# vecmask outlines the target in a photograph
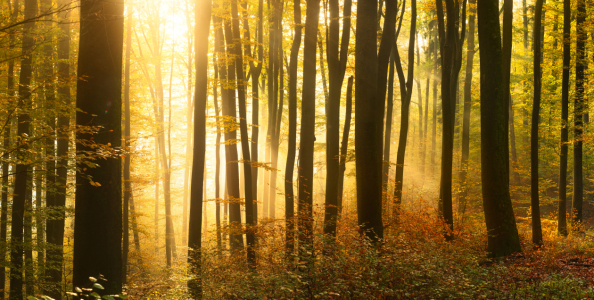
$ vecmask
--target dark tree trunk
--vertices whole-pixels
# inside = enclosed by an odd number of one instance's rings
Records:
[[[463,118],[462,141],[462,149],[459,178],[461,187],[459,197],[458,212],[464,214],[466,209],[466,198],[468,191],[468,185],[466,180],[468,168],[470,133],[470,118],[471,112],[472,90],[473,62],[475,51],[475,41],[474,37],[475,27],[476,0],[469,0],[468,28],[467,37],[467,57],[464,90],[464,107]]]
[[[96,143],[107,145],[109,143],[116,148],[121,146],[121,97],[122,75],[123,23],[124,1],[100,2],[93,0],[82,0],[81,5],[81,34],[79,46],[77,93],[77,124],[84,126],[103,126],[96,135],[77,133],[77,140],[93,138]],[[122,202],[121,163],[120,158],[96,159],[97,168],[90,168],[85,171],[77,171],[77,185],[75,201],[75,219],[73,269],[73,286],[84,287],[89,284],[89,276],[103,275],[108,281],[102,283],[105,289],[101,293],[112,294],[120,293],[122,285],[122,259],[121,255],[122,227]],[[93,151],[88,147],[80,145],[78,150]],[[104,100],[111,99],[111,103]]]
[[[16,154],[18,161],[16,166],[12,207],[11,238],[10,242],[11,248],[10,289],[10,299],[23,299],[23,244],[23,230],[26,199],[27,199],[27,187],[28,183],[31,179],[29,166],[23,163],[27,160],[27,153],[30,146],[26,139],[19,142],[19,148]],[[22,52],[21,66],[18,93],[18,107],[20,108],[17,121],[18,125],[17,130],[17,136],[22,137],[30,136],[30,125],[31,119],[29,113],[32,109],[31,92],[32,63],[33,49],[35,43],[33,33],[36,27],[36,22],[26,22],[23,27]],[[24,9],[25,13],[24,19],[29,19],[37,16],[37,0],[26,0]]]
[[[296,151],[297,115],[297,80],[298,56],[302,38],[301,11],[301,5],[299,0],[294,0],[294,19],[295,25],[292,45],[290,55],[289,69],[288,73],[289,77],[288,86],[289,91],[288,100],[288,110],[289,118],[287,159],[285,170],[285,218],[286,222],[285,243],[287,258],[292,259],[292,255],[294,251],[294,196],[293,183],[295,160]]]
[[[194,103],[192,99],[193,75],[193,70],[192,66],[193,60],[193,28],[191,20],[191,12],[189,6],[189,0],[185,2],[185,14],[188,32],[187,35],[188,50],[187,57],[187,101],[186,126],[186,144],[184,174],[184,183],[182,219],[182,245],[187,245],[188,227],[188,201],[190,189],[190,170],[192,163],[192,133],[193,111]]]
[[[377,99],[378,71],[377,46],[377,0],[359,1],[357,7],[355,61],[355,74],[356,78],[355,95],[357,114],[355,130],[355,142],[356,166],[358,221],[362,231],[369,239],[376,242],[383,237],[382,210],[382,188],[381,184],[382,160],[382,149],[383,113],[382,106],[384,99]]]
[[[396,165],[396,174],[394,194],[395,198],[395,209],[399,210],[402,200],[402,193],[404,174],[404,162],[405,158],[408,133],[410,105],[413,90],[414,74],[414,58],[416,23],[417,12],[416,11],[416,0],[412,0],[411,5],[411,23],[409,36],[408,59],[408,73],[405,78],[399,51],[395,43],[394,45],[395,53],[395,63],[400,85],[401,101],[401,124]],[[398,210],[394,212],[398,215]]]
[[[437,101],[438,71],[438,65],[439,63],[437,53],[438,55],[438,31],[435,26],[435,36],[433,40],[434,61],[433,72],[433,76],[434,80],[433,85],[433,106],[432,115],[433,119],[432,128],[431,156],[431,173],[435,175],[436,173],[436,165],[437,165],[435,160],[436,154],[437,126]]]
[[[423,147],[424,143],[423,138],[423,100],[422,95],[421,82],[419,78],[416,78],[415,80],[417,87],[417,91],[418,111],[419,115],[418,119],[419,135],[419,158],[423,159]],[[416,42],[417,68],[420,69],[420,57],[419,44]],[[424,164],[422,160],[419,166],[422,175],[423,171],[422,165]],[[418,41],[418,32],[416,32],[416,38]]]
[[[447,239],[453,239],[452,178],[454,134],[456,99],[456,93],[458,86],[458,77],[461,66],[462,52],[462,45],[465,34],[465,29],[466,1],[463,2],[462,13],[462,17],[460,21],[460,9],[458,1],[446,1],[447,24],[445,24],[443,6],[441,1],[436,1],[439,43],[442,65],[441,88],[443,125],[441,172],[439,208],[445,221],[449,228],[445,235]],[[461,32],[458,31],[462,22]]]
[[[313,243],[313,173],[315,130],[315,98],[316,76],[316,44],[319,20],[320,0],[306,0],[307,5],[306,14],[306,22],[304,28],[303,76],[302,91],[302,109],[300,143],[300,158],[298,172],[299,181],[298,188],[299,206],[298,204],[299,232],[300,256],[306,256],[306,251],[312,251]]]
[[[252,105],[252,124],[256,126],[252,126],[252,136],[251,159],[253,163],[258,163],[259,137],[259,102],[260,100],[258,84],[262,69],[263,55],[263,0],[259,0],[258,13],[258,26],[257,30],[258,52],[258,62],[257,66],[254,66],[253,62],[250,62],[250,68],[252,71],[252,98],[253,96]],[[258,168],[253,166],[251,170],[252,174],[252,196],[255,201],[258,197]],[[256,225],[258,221],[258,206],[256,202],[253,207],[253,221]]]
[[[509,129],[509,138],[511,149],[512,159],[512,163],[510,171],[512,175],[513,182],[518,182],[518,175],[515,171],[517,164],[517,158],[515,138],[515,132],[513,116],[513,107],[511,99],[510,85],[511,69],[512,44],[513,0],[504,0],[503,9],[502,40],[503,70],[503,79],[504,101],[508,107],[508,113],[507,117]],[[509,159],[508,161],[508,167],[509,165]]]
[[[24,231],[24,242],[23,246],[25,259],[24,264],[25,292],[25,296],[28,297],[34,295],[34,282],[35,278],[34,274],[33,257],[33,245],[32,230],[33,220],[32,216],[33,212],[32,204],[33,194],[33,176],[29,176],[27,185],[27,189],[25,202],[24,225],[23,227]],[[38,191],[36,196],[41,196],[40,185],[35,187]],[[29,167],[28,172],[35,170],[38,171],[40,169]],[[40,179],[36,182],[41,184],[41,176],[34,175]]]
[[[59,7],[64,7],[65,11],[60,13],[59,16],[61,22],[59,26],[61,33],[57,43],[58,69],[58,98],[65,110],[58,112],[58,130],[57,153],[58,163],[56,170],[56,194],[54,203],[48,202],[47,204],[51,212],[46,224],[47,245],[45,275],[47,279],[51,284],[47,286],[44,292],[47,295],[55,299],[61,299],[61,290],[63,255],[64,227],[66,195],[68,155],[68,128],[70,124],[70,111],[69,109],[71,101],[70,88],[70,66],[68,61],[70,49],[70,13],[68,0],[61,0],[57,2]]]
[[[347,155],[349,135],[351,122],[352,104],[352,96],[353,76],[350,76],[347,85],[346,104],[345,121],[342,138],[341,145],[338,186],[338,202],[337,202],[339,217],[342,212],[343,206],[343,189]]]
[[[586,32],[584,27],[586,15],[586,5],[584,0],[577,0],[576,28],[576,68],[575,89],[576,93],[574,105],[574,136],[575,142],[573,143],[574,165],[573,173],[574,183],[572,209],[573,220],[577,226],[582,226],[583,218],[583,155],[582,151],[583,143],[582,139],[583,129],[584,99],[585,94],[584,89],[585,76],[584,72],[585,68],[585,52]]]
[[[521,250],[514,214],[509,192],[508,146],[507,141],[508,132],[506,118],[508,114],[508,107],[504,101],[503,76],[500,25],[499,27],[498,0],[482,0],[477,2],[477,11],[479,42],[481,46],[480,57],[481,83],[481,152],[483,203],[488,234],[488,243],[487,248],[488,256],[493,257],[505,256]]]
[[[338,208],[339,153],[340,103],[342,86],[347,63],[351,21],[350,21],[352,1],[348,0],[344,1],[343,18],[342,38],[339,44],[340,25],[339,22],[339,0],[330,0],[329,5],[330,15],[329,34],[327,35],[326,44],[329,80],[329,92],[326,98],[325,108],[326,118],[326,183],[325,206],[324,233],[336,238],[336,225]]]
[[[382,172],[382,183],[383,193],[388,193],[388,187],[389,175],[391,166],[390,159],[391,146],[392,126],[393,121],[394,89],[395,70],[394,53],[395,49],[392,49],[391,52],[389,64],[388,77],[387,103],[386,112],[386,120],[384,138],[384,142]]]
[[[0,221],[0,265],[6,265],[7,237],[8,209],[9,187],[9,172],[10,164],[5,160],[2,164],[2,191]],[[10,147],[12,126],[11,125],[13,117],[12,115],[7,114],[7,118],[4,122],[3,143],[3,149],[9,149]],[[7,85],[7,94],[11,99],[15,97],[14,88],[14,60],[10,60],[8,64]],[[11,18],[11,23],[16,23],[18,15],[19,4],[19,0],[13,0],[11,8],[9,3],[9,6]],[[4,299],[5,294],[6,280],[5,268],[0,268],[0,299]],[[9,50],[14,49],[16,40],[16,32],[13,30],[9,32]],[[5,153],[2,155],[8,158],[9,154]]]
[[[565,236],[568,234],[566,217],[567,213],[566,209],[567,205],[567,171],[568,149],[568,121],[569,99],[569,83],[571,55],[571,0],[563,0],[564,10],[563,41],[563,65],[562,82],[561,123],[560,167],[559,190],[558,213],[558,234]]]
[[[252,190],[252,184],[249,143],[247,123],[247,118],[245,92],[244,78],[243,67],[243,57],[241,49],[241,39],[239,25],[237,0],[231,0],[231,11],[233,19],[232,24],[233,28],[235,63],[237,78],[238,97],[240,124],[240,132],[243,163],[244,168],[245,194],[245,205],[246,225],[247,259],[250,269],[255,269],[256,265],[255,238],[254,229],[253,209],[254,203]],[[238,222],[241,224],[241,217]]]
[[[195,103],[194,114],[194,142],[191,180],[188,241],[188,262],[190,265],[191,274],[196,274],[188,282],[188,289],[193,298],[198,299],[202,298],[201,262],[202,230],[202,214],[203,190],[206,144],[206,107],[208,96],[208,41],[210,30],[211,10],[212,0],[201,0],[196,3],[194,10],[195,15],[194,42],[196,76],[194,102]]]
[[[531,206],[532,228],[532,241],[537,246],[543,246],[541,222],[540,217],[538,170],[539,157],[538,159],[539,135],[538,131],[541,94],[541,64],[540,60],[541,52],[541,47],[536,46],[541,43],[541,17],[543,0],[537,0],[535,8],[534,43],[535,42],[533,63],[534,83],[534,94],[532,114],[531,141]],[[510,19],[509,29],[511,34],[511,22]],[[505,32],[505,20],[504,22],[504,34]],[[507,0],[506,3],[511,2],[511,0]],[[504,71],[506,70],[504,65]],[[509,38],[511,41],[511,36]],[[509,50],[511,51],[511,46]]]
[[[222,254],[221,225],[221,212],[220,205],[221,201],[220,194],[220,149],[221,129],[219,124],[220,120],[220,114],[218,102],[218,91],[219,73],[218,71],[219,67],[217,59],[219,54],[217,48],[219,43],[218,39],[215,43],[215,52],[213,55],[213,63],[215,83],[213,85],[213,91],[216,122],[216,128],[217,132],[215,142],[215,205],[215,211],[216,227],[217,231],[216,235],[217,239],[217,252],[220,257]]]
[[[240,196],[239,191],[239,174],[237,145],[229,143],[237,139],[237,135],[236,131],[227,131],[225,134],[226,147],[225,145],[226,163],[226,181],[229,198],[230,244],[231,250],[237,253],[243,249],[243,238],[241,226],[241,213],[239,200]],[[236,92],[234,88],[228,90],[227,99],[222,104],[223,116],[232,120],[236,120]],[[230,20],[223,20],[228,55],[234,53],[233,46],[233,32]],[[227,78],[228,82],[234,82],[236,78],[235,66],[236,62],[228,63],[228,69]]]
[[[132,195],[132,191],[130,175],[131,153],[130,134],[131,118],[130,107],[130,66],[131,42],[131,38],[132,24],[130,16],[127,21],[126,36],[126,46],[124,72],[124,115],[125,121],[123,141],[124,139],[124,148],[128,150],[124,158],[124,178],[123,221],[123,233],[122,274],[122,283],[127,284],[128,253],[129,255],[129,206]],[[132,5],[129,5],[129,9],[132,9]]]

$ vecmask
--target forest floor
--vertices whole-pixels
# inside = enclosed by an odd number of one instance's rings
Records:
[[[315,234],[315,247],[309,259],[299,261],[295,254],[288,261],[284,246],[284,220],[264,222],[259,231],[258,263],[257,272],[248,272],[243,255],[235,256],[226,251],[217,252],[215,233],[210,234],[204,257],[203,272],[203,286],[205,299],[594,299],[594,235],[591,230],[563,237],[556,235],[556,222],[547,219],[543,223],[545,248],[533,248],[531,241],[530,228],[522,220],[518,224],[523,252],[502,259],[490,260],[486,258],[486,235],[482,213],[469,213],[463,220],[457,219],[454,242],[443,239],[444,227],[433,208],[402,212],[397,223],[387,217],[384,243],[378,248],[361,238],[356,226],[356,213],[346,213],[340,223],[336,243],[329,243],[322,234]],[[136,272],[128,286],[129,299],[187,299],[185,259],[179,257],[179,262],[170,271]],[[328,254],[324,254],[323,244],[329,249]]]

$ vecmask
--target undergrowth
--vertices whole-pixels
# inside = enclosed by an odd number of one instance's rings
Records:
[[[286,255],[284,243],[284,220],[261,222],[258,231],[258,258],[256,272],[247,271],[244,253],[232,254],[228,251],[217,251],[214,233],[210,233],[203,255],[202,278],[204,299],[586,299],[594,299],[594,238],[588,234],[579,234],[562,237],[556,235],[556,222],[543,222],[545,248],[532,248],[529,228],[522,221],[518,225],[524,252],[502,259],[486,260],[486,239],[484,221],[480,214],[471,214],[457,220],[454,241],[445,241],[443,224],[430,207],[422,210],[401,212],[397,222],[387,219],[384,239],[379,246],[373,245],[361,237],[357,229],[356,214],[348,213],[343,215],[338,227],[338,235],[335,241],[321,234],[314,235],[314,247],[307,258],[298,259],[297,252]],[[185,263],[181,259],[176,268],[163,271],[161,279],[149,281],[146,277],[132,279],[128,289],[129,299],[187,299]],[[321,224],[316,224],[317,232],[321,232]]]

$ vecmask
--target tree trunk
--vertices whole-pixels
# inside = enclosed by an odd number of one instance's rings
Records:
[[[459,178],[461,187],[459,196],[458,211],[459,213],[464,214],[466,210],[466,199],[469,186],[466,181],[468,168],[470,133],[470,118],[471,114],[472,86],[473,68],[475,49],[475,38],[474,40],[475,28],[476,0],[469,0],[468,28],[467,37],[467,57],[464,90],[464,105],[463,118],[462,141],[462,149]]]
[[[9,174],[10,164],[5,160],[2,164],[2,191],[0,221],[0,265],[6,265],[7,237],[8,209],[9,187]],[[8,63],[7,86],[7,93],[10,98],[14,98],[15,93],[14,92],[14,60],[10,60]],[[11,131],[12,116],[7,114],[3,135],[3,149],[10,149],[11,135]],[[0,268],[0,299],[4,299],[6,283],[6,279],[5,268]],[[16,23],[18,15],[19,4],[17,0],[13,0],[13,7],[11,8],[9,3],[10,16],[10,20],[12,23]],[[16,32],[13,30],[9,32],[9,50],[13,50],[15,46],[16,36]]]
[[[10,289],[10,299],[22,299],[23,297],[23,242],[23,226],[27,193],[27,185],[31,178],[29,166],[23,163],[28,159],[27,151],[30,147],[29,143],[26,139],[21,141],[22,145],[16,154],[18,161],[16,166],[12,207],[11,238],[10,242],[11,248]],[[17,136],[22,137],[30,136],[30,126],[31,118],[29,113],[32,109],[31,92],[30,88],[32,73],[32,64],[33,48],[35,43],[33,33],[36,28],[36,22],[26,22],[23,27],[22,50],[22,54],[19,83],[18,96],[18,105],[20,108],[17,121],[18,125],[17,132]],[[26,0],[24,9],[25,13],[24,19],[29,19],[37,16],[37,0]]]
[[[411,21],[408,50],[408,73],[406,79],[405,77],[399,51],[394,43],[396,68],[400,84],[401,102],[401,124],[396,165],[396,174],[394,194],[395,198],[395,214],[398,214],[402,200],[402,194],[404,170],[404,163],[406,151],[407,138],[408,134],[410,102],[412,97],[414,77],[414,58],[416,23],[417,12],[416,11],[416,0],[411,0]]]
[[[562,85],[561,122],[560,167],[559,190],[558,213],[558,234],[565,236],[568,234],[566,217],[567,213],[566,209],[567,205],[567,170],[568,148],[568,121],[569,99],[569,83],[571,55],[571,0],[563,0],[564,10],[563,41],[563,62]]]
[[[222,254],[221,226],[220,191],[220,147],[221,129],[219,124],[220,120],[220,114],[218,102],[219,68],[218,60],[217,59],[219,54],[217,49],[219,41],[215,41],[215,52],[213,55],[213,59],[214,77],[215,81],[213,85],[213,90],[216,124],[216,128],[217,132],[215,142],[215,210],[215,214],[217,234],[217,252],[220,257]]]
[[[534,44],[535,42],[533,63],[534,81],[534,94],[532,114],[531,141],[531,206],[532,228],[532,241],[537,246],[543,246],[541,222],[540,217],[538,170],[539,166],[538,150],[539,144],[539,129],[538,131],[541,94],[541,61],[540,63],[541,48],[537,46],[541,43],[541,16],[543,4],[543,0],[537,0],[535,7]],[[506,4],[509,1],[511,6],[511,0],[506,0]],[[507,24],[510,26],[509,30],[511,31],[511,24]],[[506,25],[504,20],[504,27]],[[504,71],[506,70],[504,65]],[[511,39],[511,34],[509,38]]]
[[[329,75],[329,92],[325,102],[326,124],[326,180],[324,233],[336,238],[336,226],[338,210],[339,150],[340,108],[341,91],[347,62],[348,48],[350,33],[351,0],[346,0],[344,4],[343,17],[342,39],[339,44],[339,0],[329,0],[330,19],[329,32],[326,41],[327,59]]]
[[[253,201],[251,169],[249,144],[247,122],[245,91],[244,79],[243,66],[243,57],[241,49],[241,41],[238,14],[237,0],[231,0],[233,34],[235,45],[233,49],[235,53],[235,62],[238,84],[237,86],[238,92],[240,126],[240,132],[244,171],[245,185],[245,205],[246,223],[247,229],[246,233],[247,251],[247,259],[250,269],[255,269],[256,265],[256,261],[254,225],[253,212],[254,201]],[[241,220],[239,217],[239,222],[241,225]]]
[[[434,61],[433,72],[434,81],[433,84],[433,113],[432,115],[433,119],[432,128],[431,163],[431,173],[435,175],[436,173],[436,165],[437,165],[435,160],[436,156],[436,151],[437,129],[437,104],[438,100],[437,97],[438,75],[438,49],[438,30],[435,26],[435,36],[433,40]],[[441,60],[440,56],[439,60]]]
[[[188,242],[188,262],[190,265],[191,274],[195,274],[188,282],[188,288],[191,296],[196,299],[202,299],[201,261],[202,231],[202,215],[203,189],[206,146],[206,111],[208,95],[208,39],[210,31],[211,10],[212,4],[212,0],[201,0],[196,3],[194,10],[195,16],[194,39],[194,43],[196,78],[194,100],[195,105],[194,112],[194,143],[192,168],[191,172],[189,221]]]
[[[355,142],[356,164],[358,222],[362,231],[369,239],[376,242],[383,238],[382,209],[382,185],[381,187],[383,113],[382,106],[384,99],[377,99],[378,71],[377,46],[377,0],[371,1],[359,1],[357,5],[355,61],[355,75],[357,79],[355,87],[355,96],[357,111],[357,117],[355,121]]]
[[[129,209],[130,199],[132,196],[132,191],[130,175],[131,151],[131,143],[130,138],[131,132],[130,128],[131,124],[130,101],[130,69],[131,39],[132,23],[131,18],[128,18],[126,32],[126,47],[124,73],[124,100],[125,120],[123,141],[124,139],[124,148],[128,151],[125,155],[124,160],[124,176],[123,223],[123,246],[122,261],[122,284],[127,284],[127,279],[128,258],[129,250]],[[129,9],[134,8],[130,4]]]
[[[483,196],[483,201],[488,237],[487,251],[489,257],[496,257],[505,256],[521,250],[514,214],[509,192],[508,146],[507,141],[508,132],[506,118],[508,114],[508,108],[504,100],[502,65],[503,61],[501,50],[501,36],[499,23],[498,0],[483,0],[477,2],[477,11],[479,42],[481,46],[480,57],[481,83],[481,156]]]
[[[338,186],[338,199],[337,203],[339,216],[342,214],[343,204],[343,195],[344,177],[346,168],[346,164],[348,145],[349,135],[351,122],[352,104],[352,96],[353,76],[350,76],[347,85],[346,104],[345,121],[342,138],[341,145]]]
[[[390,157],[391,149],[392,123],[393,123],[394,87],[394,81],[395,77],[394,68],[395,68],[394,55],[395,49],[392,49],[391,52],[389,64],[388,79],[387,102],[386,113],[386,120],[384,138],[384,146],[382,170],[382,183],[383,193],[387,193],[389,185],[388,185],[390,169],[391,169]]]
[[[307,5],[306,12],[306,21],[304,29],[303,75],[302,92],[302,109],[300,143],[300,157],[298,173],[299,181],[299,187],[298,191],[299,203],[298,207],[300,254],[301,257],[307,256],[305,251],[312,251],[313,243],[313,186],[315,126],[315,110],[316,64],[316,44],[318,29],[320,4],[320,0],[306,0]]]
[[[239,199],[239,177],[237,145],[229,143],[235,141],[237,137],[236,131],[225,131],[226,165],[226,182],[228,191],[229,199],[230,242],[231,250],[238,254],[243,248],[243,238],[241,226],[241,213]],[[223,103],[222,107],[224,116],[229,119],[236,121],[236,93],[234,88],[228,89],[228,97]],[[228,54],[234,54],[233,45],[233,33],[229,19],[223,21],[224,26],[227,50]],[[236,78],[235,66],[236,62],[232,62],[228,64],[227,82],[234,82]]]
[[[302,36],[301,13],[301,4],[299,0],[294,0],[294,19],[295,25],[292,45],[290,54],[288,87],[289,91],[288,100],[288,110],[289,118],[287,159],[285,170],[285,218],[286,222],[285,243],[286,254],[288,259],[292,259],[292,254],[294,251],[294,195],[293,182],[296,150],[297,116],[297,75],[299,50],[301,45]]]
[[[183,210],[182,213],[182,245],[187,245],[188,229],[188,203],[190,184],[190,170],[192,162],[192,132],[193,110],[194,103],[192,100],[192,90],[193,70],[192,66],[193,60],[193,33],[194,27],[191,21],[191,12],[189,8],[189,4],[190,0],[184,2],[186,6],[185,12],[186,22],[188,31],[187,38],[188,47],[187,60],[187,101],[186,126],[186,144],[184,174]]]
[[[110,143],[113,148],[121,147],[121,104],[123,29],[123,20],[124,6],[123,1],[100,2],[93,0],[82,0],[81,5],[81,34],[79,46],[77,93],[77,124],[84,126],[102,126],[98,133],[93,136],[96,143],[106,145]],[[122,208],[121,163],[120,158],[109,158],[94,161],[99,167],[77,171],[77,185],[75,201],[75,220],[73,266],[73,286],[80,287],[88,284],[89,276],[103,275],[108,281],[102,283],[104,289],[101,293],[116,294],[121,292],[122,270],[121,244],[122,238]],[[77,140],[91,138],[89,134],[77,133]],[[92,149],[79,144],[81,151],[91,151]],[[108,104],[105,99],[111,99]]]
[[[583,219],[583,155],[582,151],[583,143],[582,139],[583,129],[584,99],[585,92],[584,91],[585,76],[584,72],[585,68],[585,44],[587,36],[584,26],[586,15],[586,5],[584,0],[577,0],[576,30],[576,68],[575,89],[576,93],[574,105],[574,141],[573,145],[574,163],[573,175],[574,181],[574,187],[572,203],[572,210],[573,220],[581,230]]]

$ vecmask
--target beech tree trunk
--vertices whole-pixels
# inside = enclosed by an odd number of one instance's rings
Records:
[[[563,60],[562,83],[561,119],[561,128],[560,161],[559,195],[558,208],[558,232],[560,235],[567,236],[567,213],[566,209],[567,205],[567,171],[568,149],[568,125],[569,97],[569,71],[571,60],[571,0],[563,0],[564,9],[563,42]]]
[[[294,0],[293,4],[294,8],[294,20],[295,24],[292,45],[290,55],[289,69],[288,73],[289,77],[288,86],[289,91],[288,100],[288,111],[289,117],[288,122],[288,143],[287,158],[285,170],[285,220],[286,224],[285,243],[286,254],[288,259],[292,259],[291,256],[294,251],[294,222],[295,224],[294,215],[294,196],[293,181],[296,151],[297,115],[297,80],[298,56],[302,38],[301,11],[301,4],[299,0]]]
[[[586,5],[584,0],[577,0],[576,28],[576,68],[575,89],[576,93],[574,105],[574,141],[573,145],[574,163],[573,175],[574,181],[573,190],[572,213],[574,222],[578,226],[582,227],[583,217],[583,143],[582,139],[583,129],[583,119],[585,103],[584,104],[585,60],[585,44],[587,36],[584,26],[586,15]]]
[[[483,203],[488,234],[487,252],[489,257],[496,257],[505,256],[521,250],[509,189],[508,147],[507,142],[508,131],[506,117],[508,113],[508,107],[504,101],[503,76],[503,61],[499,20],[499,9],[497,0],[482,0],[477,2],[477,13],[480,50],[481,90],[481,175],[483,190]]]
[[[85,126],[102,126],[98,134],[93,135],[95,142],[116,148],[121,146],[121,103],[124,1],[100,2],[96,0],[82,0],[81,5],[81,35],[79,43],[77,94],[77,124]],[[77,170],[77,186],[75,200],[75,218],[73,268],[73,286],[78,287],[88,284],[90,276],[98,277],[101,273],[108,281],[101,283],[105,289],[100,294],[116,294],[121,292],[122,282],[122,258],[121,254],[122,230],[122,203],[121,160],[118,158],[96,159],[97,168],[90,168],[85,171]],[[77,133],[77,140],[91,138],[89,134]],[[79,150],[93,151],[83,145],[78,145]]]
[[[206,107],[208,96],[208,39],[210,31],[211,10],[212,4],[212,0],[201,0],[196,2],[195,11],[194,42],[196,78],[194,100],[195,105],[194,110],[194,140],[193,157],[191,175],[188,241],[188,264],[189,262],[192,277],[188,282],[188,288],[191,296],[196,299],[202,299],[201,260],[202,236],[202,211],[204,175],[206,146]]]
[[[346,167],[348,144],[351,121],[352,107],[352,96],[353,76],[350,76],[348,80],[347,86],[346,103],[345,122],[344,126],[342,139],[341,144],[340,161],[339,170],[338,193],[338,199],[337,203],[339,218],[342,213],[343,205],[343,193],[344,179]]]
[[[348,55],[348,49],[351,23],[350,19],[352,2],[349,0],[344,1],[343,16],[342,38],[339,44],[339,0],[329,0],[330,17],[329,32],[326,40],[326,44],[329,80],[329,92],[325,102],[326,124],[326,180],[324,233],[336,238],[336,226],[338,211],[339,150],[340,110],[340,103],[342,87]]]
[[[543,4],[543,0],[537,0],[535,8],[534,43],[535,42],[533,63],[534,83],[534,94],[532,116],[531,141],[531,206],[532,228],[532,240],[535,245],[539,246],[543,245],[540,215],[539,196],[539,165],[538,151],[539,143],[539,118],[541,95],[541,63],[540,59],[541,55],[541,47],[537,46],[541,44],[541,16]],[[506,0],[506,4],[509,1],[511,6],[511,0]],[[504,20],[504,27],[506,25]],[[506,70],[504,65],[504,71]]]

